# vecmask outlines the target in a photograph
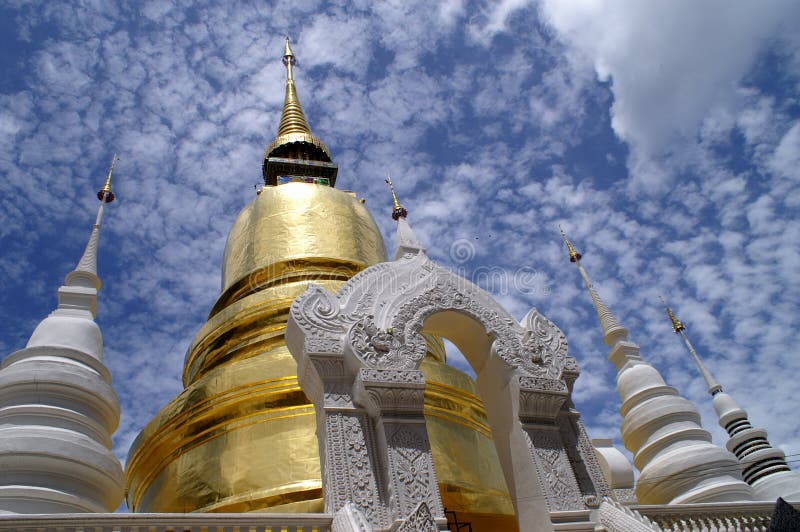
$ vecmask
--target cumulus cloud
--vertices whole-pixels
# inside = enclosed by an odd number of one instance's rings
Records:
[[[609,82],[613,89],[612,126],[616,134],[632,147],[630,166],[637,185],[665,191],[665,174],[658,162],[667,155],[694,143],[703,120],[711,114],[733,113],[742,102],[740,87],[747,84],[745,77],[752,69],[756,60],[783,36],[794,31],[791,22],[800,16],[798,5],[790,1],[774,1],[757,7],[746,4],[731,5],[725,2],[675,2],[656,4],[592,1],[569,3],[545,0],[540,4],[545,18],[570,45],[570,50],[590,60],[600,80]],[[671,160],[673,166],[686,165],[685,154],[681,153]]]

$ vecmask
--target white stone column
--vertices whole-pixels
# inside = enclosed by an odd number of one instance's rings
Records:
[[[326,513],[335,514],[349,504],[364,516],[372,528],[379,530],[384,529],[388,522],[386,508],[381,496],[381,486],[376,460],[376,448],[373,425],[366,411],[354,402],[353,378],[346,369],[343,353],[322,353],[306,352],[299,362],[299,378],[301,386],[314,404],[317,415],[317,435],[319,444],[325,509]]]
[[[433,518],[440,527],[445,527],[446,523],[423,412],[425,383],[423,373],[417,370],[373,369],[361,368],[356,378],[355,387],[355,399],[366,408],[374,423],[387,494],[388,509],[392,530],[400,527],[406,518],[412,515],[420,503],[424,502]]]

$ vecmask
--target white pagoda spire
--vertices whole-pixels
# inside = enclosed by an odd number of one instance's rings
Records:
[[[397,240],[396,244],[397,248],[394,261],[401,257],[406,253],[414,253],[425,252],[424,248],[417,238],[406,219],[408,212],[400,203],[398,199],[390,177],[387,177],[385,181],[390,188],[393,201],[393,206],[392,217],[397,223]]]
[[[675,388],[667,385],[658,371],[640,357],[638,344],[628,341],[628,333],[598,295],[580,261],[581,257],[562,230],[562,235],[570,255],[570,261],[575,263],[588,289],[603,329],[604,341],[611,349],[608,359],[617,367],[617,388],[622,401],[620,412],[622,417],[621,431],[624,446],[634,454],[634,465],[641,471],[634,490],[640,504],[672,504],[750,500],[754,498],[753,491],[741,478],[738,463],[733,455],[712,443],[710,433],[701,427],[699,414],[692,403],[679,395]]]
[[[744,480],[751,485],[758,499],[774,501],[779,497],[792,501],[800,500],[800,473],[791,470],[786,461],[784,452],[771,446],[764,429],[753,428],[748,418],[746,411],[741,408],[730,395],[724,392],[721,386],[706,367],[687,336],[684,324],[677,318],[669,307],[664,303],[665,308],[675,333],[681,336],[687,349],[694,359],[708,387],[720,426],[728,432],[729,436],[726,446],[729,451],[735,454],[741,464]]]
[[[101,285],[96,269],[97,249],[104,206],[115,198],[110,185],[116,154],[104,186],[97,195],[101,202],[87,247],[76,268],[66,276],[65,284],[58,289],[58,307],[36,327],[25,348],[8,356],[0,368],[0,513],[38,513],[111,512],[121,503],[124,489],[124,477],[120,463],[111,450],[111,436],[118,425],[120,412],[118,399],[111,385],[110,373],[102,361],[102,335],[95,321],[97,293]]]

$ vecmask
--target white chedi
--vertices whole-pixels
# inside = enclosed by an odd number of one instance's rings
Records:
[[[736,455],[742,465],[744,479],[751,484],[758,500],[774,501],[781,497],[788,501],[800,501],[800,473],[789,468],[783,451],[770,445],[766,431],[752,426],[745,411],[726,393],[721,391],[713,395],[713,405],[718,416],[720,426],[727,430],[730,436],[726,444],[727,449]]]
[[[665,303],[665,308],[675,333],[680,335],[688,351],[695,361],[707,385],[720,426],[728,432],[729,438],[726,443],[726,448],[737,457],[741,466],[743,479],[752,486],[756,500],[776,501],[779,496],[791,501],[800,501],[800,472],[791,470],[787,462],[783,450],[771,447],[766,430],[752,427],[745,410],[741,408],[731,396],[723,391],[722,387],[707,368],[690,341],[685,326]]]
[[[36,327],[25,348],[10,355],[4,360],[0,370],[0,507],[0,513],[58,513],[115,511],[123,498],[124,476],[120,463],[111,450],[111,437],[119,422],[120,409],[118,399],[112,387],[110,374],[102,361],[102,335],[95,321],[97,293],[101,284],[96,274],[96,255],[103,205],[101,205],[89,243],[76,270],[68,274],[64,285],[58,291],[58,307]],[[108,201],[109,193],[101,198]]]
[[[621,427],[623,443],[634,455],[634,465],[641,471],[636,486],[637,498],[641,504],[673,504],[754,500],[752,489],[742,480],[735,457],[727,451],[711,443],[711,434],[701,427],[699,414],[692,403],[679,395],[675,389],[667,385],[657,370],[639,358],[637,345],[621,341],[615,344],[609,357],[618,365],[617,387],[622,401],[621,413],[623,420]],[[628,351],[624,357],[620,356],[622,351]]]
[[[628,340],[628,331],[621,324],[598,295],[580,261],[582,257],[562,232],[571,260],[575,263],[589,293],[598,316],[603,333],[603,340],[610,348],[608,358],[617,368],[617,387],[622,403],[620,411],[623,420],[620,428],[624,446],[633,454],[634,465],[640,472],[635,488],[636,498],[640,504],[677,504],[755,500],[752,488],[744,482],[735,456],[712,443],[710,433],[702,428],[698,411],[691,402],[680,396],[675,388],[668,386],[659,372],[641,358],[639,346]]]

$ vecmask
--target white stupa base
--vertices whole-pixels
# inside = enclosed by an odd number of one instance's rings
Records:
[[[771,474],[756,481],[752,484],[753,489],[756,494],[758,500],[763,500],[776,501],[778,497],[782,497],[785,501],[800,501],[800,472],[794,471],[784,471]]]

